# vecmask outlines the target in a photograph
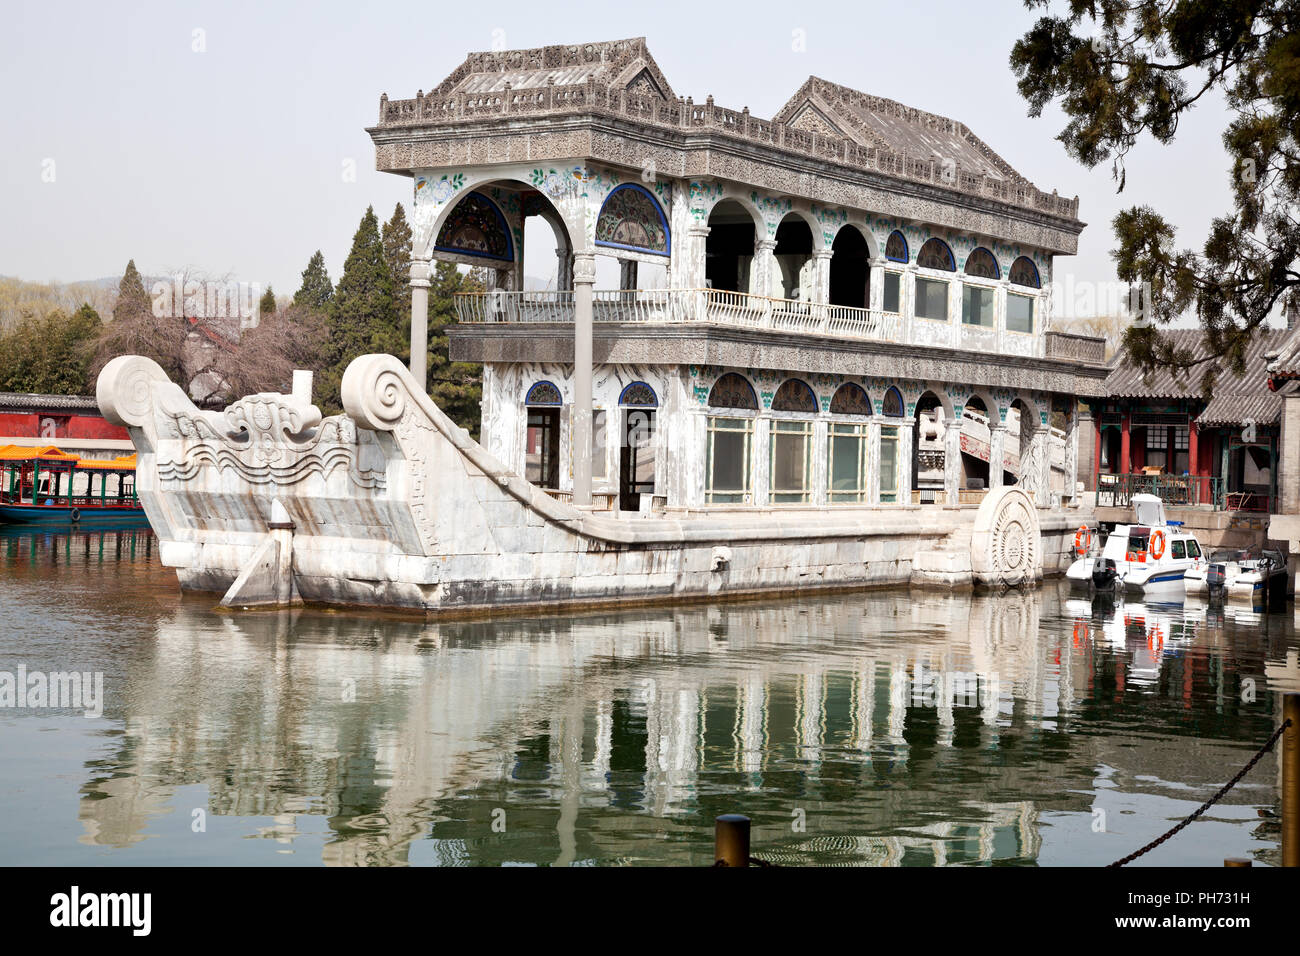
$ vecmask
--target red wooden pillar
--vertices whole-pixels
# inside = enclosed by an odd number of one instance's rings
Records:
[[[1120,473],[1128,475],[1131,471],[1131,442],[1130,428],[1131,414],[1127,411],[1123,414],[1122,423]]]
[[[1095,443],[1094,466],[1093,470],[1094,474],[1094,488],[1099,488],[1099,477],[1102,471],[1102,449],[1103,431],[1100,411],[1097,411],[1093,420],[1095,428]]]
[[[1192,418],[1189,422],[1188,451],[1189,464],[1188,469],[1189,476],[1194,476],[1189,480],[1192,486],[1191,503],[1195,504],[1200,502],[1203,497],[1200,493],[1200,481],[1195,477],[1199,475],[1199,451],[1198,428],[1196,421]]]

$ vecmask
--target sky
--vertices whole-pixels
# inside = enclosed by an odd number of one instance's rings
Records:
[[[1121,207],[1149,203],[1176,225],[1179,246],[1200,247],[1212,218],[1231,210],[1227,158],[1220,139],[1226,116],[1222,101],[1205,99],[1183,123],[1173,146],[1144,142],[1129,156],[1127,189],[1119,195],[1108,165],[1088,171],[1069,158],[1055,137],[1064,123],[1058,111],[1030,119],[1008,64],[1010,49],[1037,17],[1017,1],[900,3],[640,2],[544,8],[506,0],[474,5],[389,2],[41,2],[7,0],[0,61],[0,274],[36,281],[74,281],[119,275],[131,257],[144,275],[165,275],[187,268],[292,293],[312,252],[321,248],[332,279],[337,277],[367,204],[386,220],[397,202],[410,203],[411,179],[374,170],[374,149],[364,128],[377,122],[379,96],[404,99],[437,85],[472,51],[643,36],[675,92],[771,118],[810,74],[962,121],[1037,187],[1081,198],[1079,255],[1056,258],[1057,280],[1075,287],[1066,314],[1094,312],[1078,290],[1114,284],[1110,220]]]

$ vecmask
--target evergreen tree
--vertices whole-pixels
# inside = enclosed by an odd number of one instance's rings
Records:
[[[481,421],[482,365],[454,362],[449,361],[447,327],[457,321],[454,302],[455,294],[482,292],[486,284],[478,272],[461,273],[453,263],[437,262],[430,277],[429,306],[428,380],[430,397],[457,424],[467,430],[477,441]]]
[[[91,364],[103,326],[99,314],[87,303],[70,316],[57,309],[39,318],[28,315],[0,338],[0,391],[85,395],[94,394],[94,382],[90,376]]]
[[[397,203],[391,220],[383,226],[382,241],[385,255],[393,281],[394,312],[393,329],[409,352],[410,306],[411,299],[409,280],[409,271],[412,254],[412,231],[405,217],[403,206]]]
[[[1121,210],[1111,222],[1118,246],[1112,251],[1117,277],[1141,290],[1142,320],[1127,327],[1122,344],[1132,360],[1147,372],[1159,367],[1199,371],[1202,391],[1209,395],[1220,370],[1240,372],[1256,335],[1280,305],[1300,302],[1300,109],[1300,0],[1247,0],[1163,3],[1152,0],[1073,0],[1066,4],[1025,0],[1042,14],[1013,48],[1010,61],[1031,116],[1040,116],[1049,105],[1059,107],[1067,120],[1058,137],[1070,155],[1090,169],[1109,160],[1120,191],[1126,186],[1126,156],[1148,136],[1162,145],[1172,141],[1201,98],[1223,97],[1222,141],[1231,163],[1224,165],[1233,206],[1211,222],[1200,247],[1177,248],[1174,225],[1145,204]],[[1160,327],[1194,312],[1205,334],[1204,351],[1182,347]]]
[[[151,303],[133,259],[130,259],[119,284],[118,298],[113,308],[113,320],[133,318],[150,311]]]
[[[348,364],[357,357],[376,350],[374,346],[392,344],[393,302],[393,285],[390,267],[385,257],[378,221],[372,207],[368,207],[354,236],[352,247],[343,269],[329,314],[329,339],[321,391],[321,404],[328,414],[341,410],[340,388],[342,376]],[[405,360],[395,347],[385,349]]]
[[[325,312],[334,298],[334,290],[328,275],[322,253],[318,249],[311,258],[306,268],[302,273],[302,287],[294,294],[293,305]]]
[[[264,318],[274,315],[278,310],[275,296],[272,288],[269,283],[259,302],[259,317]]]

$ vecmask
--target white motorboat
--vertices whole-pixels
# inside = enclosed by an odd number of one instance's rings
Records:
[[[1282,551],[1270,549],[1246,549],[1215,552],[1203,566],[1188,570],[1185,576],[1186,594],[1209,598],[1218,598],[1256,605],[1264,603],[1270,590],[1285,593],[1287,582],[1286,556]]]
[[[1103,591],[1117,589],[1155,599],[1181,602],[1185,593],[1184,577],[1188,572],[1205,568],[1208,561],[1196,537],[1183,529],[1181,522],[1167,522],[1162,501],[1154,495],[1140,494],[1132,496],[1135,523],[1116,525],[1099,549],[1094,549],[1091,529],[1082,528],[1076,538],[1076,552],[1080,554],[1065,575],[1072,585]]]

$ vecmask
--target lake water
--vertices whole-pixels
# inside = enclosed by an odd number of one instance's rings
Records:
[[[1100,865],[1122,857],[1173,825],[1229,779],[1278,725],[1281,692],[1300,690],[1294,617],[1201,606],[1093,608],[1050,582],[1036,592],[979,595],[889,590],[803,599],[449,623],[356,612],[214,613],[215,596],[181,596],[148,531],[57,533],[0,531],[0,672],[102,674],[102,716],[87,718],[84,707],[0,706],[0,863],[151,865],[585,865],[710,864],[715,815],[736,811],[754,818],[754,854],[785,865]],[[1219,866],[1226,855],[1276,861],[1278,764],[1270,753],[1222,803],[1138,864]]]

